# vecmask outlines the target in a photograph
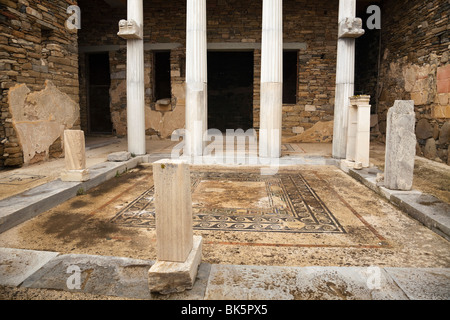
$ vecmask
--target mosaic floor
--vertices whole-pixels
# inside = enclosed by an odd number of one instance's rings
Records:
[[[212,172],[192,172],[191,177],[191,186],[193,202],[194,229],[205,230],[276,232],[299,233],[345,233],[344,229],[316,193],[302,174],[298,173],[281,173],[271,176],[264,176],[254,173]],[[111,221],[116,224],[132,227],[154,228],[155,224],[154,189],[152,186],[119,212]]]

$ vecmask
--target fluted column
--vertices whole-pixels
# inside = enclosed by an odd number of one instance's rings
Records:
[[[127,17],[126,26],[120,29],[129,29],[124,31],[122,37],[127,38],[127,127],[128,151],[137,155],[141,155],[146,153],[145,129],[145,98],[144,75],[144,52],[143,29],[143,0],[128,0]]]
[[[346,159],[347,140],[348,118],[349,98],[354,95],[355,52],[355,39],[363,34],[361,19],[355,18],[356,12],[356,0],[339,0],[339,36],[337,46],[336,84],[335,98],[334,117],[333,146],[332,153],[334,158]]]
[[[283,64],[283,4],[282,0],[263,0],[261,68],[261,91],[259,152],[260,157],[266,157],[277,158],[281,156],[281,142],[282,108]]]
[[[191,156],[198,156],[203,154],[204,145],[203,136],[207,129],[207,48],[206,17],[206,0],[187,0],[186,54],[186,129],[187,133],[185,137],[185,154]]]

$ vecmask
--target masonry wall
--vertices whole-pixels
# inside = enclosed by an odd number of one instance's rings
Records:
[[[379,117],[380,131],[385,134],[387,112],[396,99],[414,100],[416,115],[417,154],[435,160],[450,164],[449,149],[450,123],[450,64],[449,60],[450,42],[450,23],[449,19],[450,5],[449,0],[385,0],[382,5],[381,54],[381,63],[378,87],[378,99],[377,110]]]
[[[73,0],[1,0],[0,5],[0,115],[0,166],[15,166],[39,161],[61,156],[63,148],[61,141],[62,131],[66,128],[79,128],[79,99],[77,34],[64,26],[69,14],[65,13],[68,6],[78,4]]]
[[[283,105],[283,136],[287,137],[298,134],[311,127],[317,122],[333,120],[337,34],[338,1],[284,0],[284,42],[297,45],[301,43],[306,45],[306,49],[298,49],[298,83],[297,104]],[[148,134],[157,134],[165,139],[176,129],[184,127],[185,93],[184,87],[185,67],[186,9],[185,0],[164,1],[160,0],[144,1],[145,44],[147,49],[145,53],[146,89],[146,124]],[[83,26],[79,33],[80,65],[82,71],[86,55],[95,51],[108,51],[110,56],[111,72],[111,111],[114,130],[117,135],[126,135],[126,41],[121,39],[117,35],[119,19],[126,19],[126,8],[112,8],[106,5],[99,6],[97,1],[79,0],[83,15]],[[207,0],[208,42],[218,48],[228,48],[234,44],[245,45],[254,52],[254,110],[253,115],[255,128],[259,127],[259,92],[261,53],[258,45],[261,41],[262,23],[262,1],[214,0]],[[153,99],[153,73],[152,52],[157,49],[171,47],[171,66],[172,94],[170,107],[160,106]],[[87,84],[80,78],[81,92],[80,99],[82,127],[87,128],[87,115],[88,103],[82,87]]]

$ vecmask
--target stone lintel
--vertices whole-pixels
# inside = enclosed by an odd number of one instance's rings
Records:
[[[202,251],[202,236],[193,236],[193,247],[185,262],[174,262],[157,260],[155,264],[149,269],[148,278],[148,282],[150,291],[155,293],[168,294],[178,292],[182,292],[186,290],[192,289],[194,284],[201,261]]]

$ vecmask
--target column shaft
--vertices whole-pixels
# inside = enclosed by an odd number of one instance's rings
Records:
[[[347,139],[348,117],[349,98],[354,95],[354,90],[355,38],[344,38],[340,37],[338,40],[337,49],[336,82],[334,117],[333,144],[332,155],[336,158],[346,158]],[[356,14],[356,0],[340,0],[339,5],[339,24],[346,18],[354,18]]]
[[[144,74],[144,43],[143,39],[127,39],[127,121],[128,151],[137,155],[141,155],[146,153],[145,131],[145,97]],[[134,20],[143,31],[143,0],[128,0],[128,21]]]
[[[206,0],[187,0],[186,45],[186,129],[187,131],[185,147],[185,155],[198,156],[203,154],[204,145],[203,136],[207,129],[207,44],[206,21]]]
[[[281,156],[282,105],[283,65],[283,7],[282,0],[263,0],[262,42],[261,61],[261,91],[259,153],[260,157],[266,157],[277,158]]]

